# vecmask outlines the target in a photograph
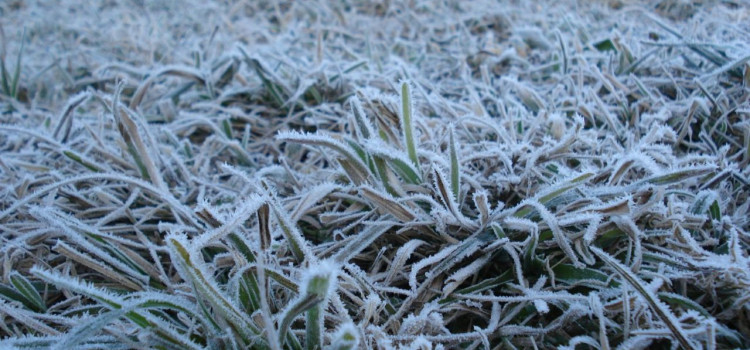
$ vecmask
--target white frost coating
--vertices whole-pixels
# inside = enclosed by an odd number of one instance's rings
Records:
[[[267,202],[267,197],[254,194],[247,198],[241,199],[241,204],[235,211],[222,226],[208,231],[202,234],[193,240],[193,244],[199,249],[214,241],[219,239],[241,227],[260,207]]]
[[[408,166],[418,175],[419,171],[413,165],[404,151],[394,148],[389,144],[378,138],[372,138],[364,142],[364,147],[366,151],[374,155],[382,157],[391,160],[396,160]]]
[[[507,244],[502,247],[511,257],[513,261],[513,266],[516,277],[518,281],[519,285],[525,288],[527,287],[527,280],[523,277],[522,266],[520,259],[516,250],[516,246],[511,244]],[[530,238],[526,240],[530,242]]]
[[[399,335],[432,335],[447,334],[450,332],[445,328],[443,318],[438,311],[439,307],[435,301],[426,305],[420,310],[418,314],[410,314],[402,321],[401,326],[398,332]]]
[[[276,135],[276,139],[282,141],[290,141],[315,145],[322,146],[327,146],[333,148],[344,155],[351,160],[359,159],[345,144],[329,135],[317,133],[318,134],[303,133],[296,131],[281,131]],[[360,166],[364,167],[364,164],[359,161]]]
[[[420,336],[410,343],[408,347],[401,349],[408,350],[431,350],[433,349],[432,342],[430,342],[427,338],[423,336]]]
[[[268,190],[269,202],[273,213],[279,226],[286,226],[288,230],[288,236],[284,235],[286,239],[290,240],[289,245],[295,245],[300,249],[303,256],[297,258],[304,258],[312,261],[316,259],[310,248],[308,243],[299,231],[298,226],[291,224],[291,219],[288,213],[279,201],[276,194],[275,189],[271,188]],[[280,231],[284,231],[283,227]]]
[[[571,294],[565,291],[554,292],[546,291],[541,291],[527,290],[526,295],[514,296],[501,296],[487,295],[465,294],[456,297],[458,298],[471,300],[493,302],[532,302],[536,300],[549,301],[565,301],[569,303],[580,302],[588,302],[588,297],[576,294]]]
[[[175,211],[183,218],[192,224],[198,225],[192,221],[192,216],[189,209],[176,199],[172,194],[162,190],[149,183],[139,179],[120,174],[108,173],[95,173],[93,174],[86,174],[67,178],[42,187],[30,195],[26,196],[15,202],[5,210],[0,213],[0,220],[5,218],[9,214],[13,212],[22,206],[27,204],[33,200],[44,196],[56,190],[65,185],[93,180],[98,180],[119,181],[137,186],[149,193],[157,196],[168,203],[171,209]]]
[[[464,216],[460,211],[459,206],[451,192],[450,188],[450,184],[447,180],[441,168],[433,165],[433,185],[442,201],[443,205],[447,207],[449,211],[455,218],[458,224],[467,229],[472,230],[477,229],[479,225],[475,222]]]
[[[59,339],[57,336],[62,332],[45,324],[40,320],[38,320],[34,312],[17,302],[9,302],[2,298],[0,298],[0,312],[10,318],[24,322],[33,327],[46,337],[51,338]],[[47,317],[46,320],[53,320],[61,325],[72,327],[73,326],[82,320],[88,319],[90,315],[83,315],[79,317],[63,318],[65,317]],[[0,343],[0,347],[11,342],[10,338],[5,338]],[[16,350],[16,348],[10,348],[8,349]]]
[[[331,349],[356,349],[359,344],[360,340],[360,333],[356,326],[352,322],[348,322],[341,325],[333,335],[332,338],[333,340],[331,345]]]
[[[550,311],[549,306],[546,302],[540,299],[536,299],[532,301],[537,312],[544,314],[548,313]]]
[[[364,311],[364,316],[362,319],[362,328],[367,327],[371,322],[376,323],[379,321],[376,317],[379,309],[381,305],[382,301],[378,294],[374,293],[370,293],[364,301],[365,302]]]
[[[589,223],[593,220],[597,218],[601,218],[601,215],[597,213],[585,212],[572,212],[570,213],[566,213],[562,216],[558,218],[558,224],[561,226],[567,226],[584,223]]]
[[[395,258],[391,264],[383,281],[384,284],[389,284],[395,275],[400,272],[404,272],[401,270],[405,263],[416,249],[420,246],[427,243],[421,240],[415,239],[411,240],[399,248],[396,253]]]
[[[340,186],[336,184],[327,182],[313,187],[307,191],[303,197],[298,203],[290,215],[291,223],[295,223],[317,202],[335,190],[340,188]]]
[[[488,194],[484,189],[477,191],[472,195],[472,199],[476,207],[480,214],[480,224],[485,225],[489,222],[490,214],[493,210],[490,203],[488,203]]]
[[[72,241],[92,254],[96,257],[127,273],[131,277],[145,283],[149,277],[136,271],[132,268],[91,242],[93,239],[87,239],[85,233],[91,233],[115,240],[111,235],[101,232],[96,228],[84,223],[77,219],[52,208],[48,207],[45,208],[33,206],[29,211],[52,226],[60,228]]]
[[[567,150],[578,138],[579,133],[584,124],[583,120],[577,113],[574,117],[574,124],[572,132],[569,129],[564,137],[564,138],[544,152],[544,157],[547,158]]]
[[[252,327],[253,323],[244,312],[240,311],[239,305],[233,303],[209,272],[209,268],[203,260],[202,256],[193,248],[185,235],[171,233],[165,239],[170,249],[169,253],[172,260],[176,262],[175,266],[180,275],[184,280],[192,282],[192,287],[196,294],[203,298],[215,308],[228,321],[237,327],[243,327],[239,331],[243,336],[252,337],[257,330]]]
[[[543,287],[547,280],[547,276],[543,275],[537,280],[532,288],[528,289],[524,289],[524,293],[528,295],[535,295]],[[548,313],[550,311],[549,306],[547,302],[541,299],[534,299],[533,302],[534,306],[539,313],[544,314]]]
[[[625,174],[629,169],[635,165],[637,165],[648,171],[649,174],[656,174],[662,171],[662,167],[656,164],[652,157],[637,151],[632,151],[620,157],[618,161],[613,167],[614,170],[609,179],[609,184],[614,185],[619,184],[622,180],[621,176]]]
[[[390,223],[380,223],[368,226],[361,232],[357,233],[357,237],[349,242],[349,243],[336,253],[334,260],[340,263],[346,262],[361,252],[394,225]]]
[[[407,224],[422,216],[408,206],[400,202],[388,192],[384,191],[379,191],[367,185],[362,185],[360,189],[361,194],[371,201],[372,207],[382,209],[383,211],[391,214],[406,224]]]
[[[498,328],[501,316],[502,308],[501,304],[498,302],[492,302],[492,306],[491,310],[490,317],[487,328],[487,332],[494,332]]]
[[[360,99],[356,96],[353,96],[349,101],[355,123],[354,126],[357,134],[363,139],[367,139],[372,138],[375,134],[373,126],[363,109]]]
[[[59,287],[66,288],[74,292],[82,294],[98,300],[106,306],[110,305],[106,302],[108,301],[123,305],[125,301],[119,296],[108,291],[97,287],[90,283],[85,281],[81,281],[72,277],[60,274],[60,272],[43,270],[37,266],[33,266],[30,271],[31,273],[48,282]]]
[[[485,349],[491,349],[491,346],[486,334],[482,329],[477,326],[474,326],[473,329],[480,338],[481,342]]]
[[[576,214],[567,215],[560,219],[560,225],[565,226],[570,225],[574,223],[587,223],[587,227],[584,233],[583,239],[586,244],[590,244],[596,237],[596,234],[603,217],[601,214],[595,213],[574,213]]]
[[[573,265],[579,268],[583,268],[584,264],[580,262],[578,258],[575,254],[570,244],[570,240],[558,225],[557,218],[539,202],[535,200],[524,200],[519,206],[519,207],[525,204],[534,207],[548,226],[552,232],[555,239],[560,247],[568,258],[572,261]]]
[[[479,269],[487,263],[491,255],[485,255],[480,258],[476,260],[464,267],[459,269],[448,277],[445,282],[445,285],[442,290],[443,295],[446,296],[453,292],[457,288],[467,279],[473,275],[478,273]]]
[[[229,164],[225,163],[221,163],[219,166],[220,169],[225,172],[233,175],[242,180],[252,191],[257,192],[262,192],[261,188],[257,185],[260,183],[259,178],[256,177],[255,179],[251,178],[245,171]],[[268,170],[273,170],[273,168],[265,168]]]
[[[634,247],[632,255],[631,270],[638,271],[642,262],[643,252],[641,241],[644,239],[644,235],[631,218],[627,216],[616,216],[611,218],[612,222],[619,228],[626,232],[630,237]]]
[[[73,112],[75,108],[89,99],[92,95],[88,90],[83,92],[80,92],[69,98],[62,110],[59,120],[52,135],[55,139],[59,138],[62,143],[66,141],[71,130],[73,121]]]
[[[601,349],[605,350],[610,348],[609,341],[608,336],[607,338],[606,319],[603,314],[604,309],[599,296],[597,292],[591,292],[589,295],[589,305],[590,305],[594,315],[597,317],[599,326],[599,341]]]
[[[449,255],[459,247],[459,245],[452,245],[441,250],[437,253],[418,262],[413,265],[411,270],[409,274],[409,285],[412,291],[416,291],[418,284],[417,280],[417,276],[420,270],[428,266],[442,261]]]
[[[325,260],[320,260],[311,264],[303,273],[300,283],[300,295],[303,296],[310,293],[321,296],[324,292],[324,301],[321,303],[325,304],[337,287],[337,280],[340,270],[340,266],[332,260],[327,259]],[[322,291],[314,290],[309,290],[310,282],[316,278],[321,278],[327,280],[326,290]]]
[[[561,114],[557,113],[551,113],[548,117],[549,131],[553,138],[560,140],[566,131],[565,120]]]
[[[168,335],[179,342],[183,348],[197,350],[204,348],[195,343],[188,337],[176,330],[174,326],[161,318],[153,316],[147,312],[138,312],[141,308],[138,302],[128,301],[119,308],[104,312],[96,316],[79,323],[68,331],[62,339],[54,344],[50,349],[57,350],[65,350],[73,348],[80,348],[83,342],[89,339],[97,332],[129,313],[135,313],[147,320],[152,324],[154,329],[160,332]]]
[[[528,219],[510,216],[503,219],[503,223],[510,229],[528,232],[533,236],[538,235],[539,227],[537,223],[532,221]]]
[[[599,348],[600,344],[593,338],[589,336],[575,336],[569,340],[567,345],[557,348],[560,350],[575,350],[577,346],[583,344],[588,345],[594,348]]]

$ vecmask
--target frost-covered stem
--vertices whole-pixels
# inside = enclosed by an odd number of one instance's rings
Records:
[[[321,302],[321,299],[314,295],[306,295],[304,298],[300,299],[290,308],[286,311],[279,325],[278,334],[278,341],[282,346],[287,338],[287,333],[289,328],[295,317],[309,309],[313,306]]]
[[[306,339],[305,344],[307,350],[317,350],[322,349],[322,339],[323,319],[322,306],[325,306],[325,303],[331,290],[331,278],[333,272],[330,265],[323,265],[317,272],[317,274],[312,276],[307,283],[306,287],[308,296],[314,296],[317,300],[325,301],[316,303],[306,311]]]
[[[318,304],[310,308],[306,313],[306,350],[318,350],[322,348],[322,328],[323,318],[320,302]]]
[[[323,311],[327,303],[328,298],[333,292],[338,272],[338,267],[330,261],[324,260],[310,266],[303,276],[303,281],[300,285],[302,288],[301,295],[294,304],[286,310],[280,323],[278,335],[280,343],[283,345],[289,328],[296,317],[304,312],[306,313],[306,349],[322,349]]]

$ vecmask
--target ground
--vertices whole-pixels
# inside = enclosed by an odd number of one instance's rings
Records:
[[[225,1],[12,1],[0,2],[0,320],[0,348],[210,348],[307,349],[696,348],[750,348],[749,169],[750,157],[750,5],[741,1]]]

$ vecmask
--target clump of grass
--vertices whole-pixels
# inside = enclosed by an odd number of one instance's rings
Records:
[[[549,4],[540,13],[534,3],[503,7],[482,2],[393,4],[381,8],[333,3],[205,5],[205,12],[237,27],[217,29],[171,57],[142,56],[147,37],[131,42],[134,50],[103,53],[92,60],[102,65],[86,69],[97,84],[69,84],[70,94],[36,95],[4,115],[0,141],[0,346],[19,348],[301,349],[484,348],[741,348],[750,346],[749,320],[744,309],[748,293],[748,142],[745,76],[734,74],[746,63],[741,24],[726,25],[723,31],[702,29],[691,34],[712,45],[687,42],[681,30],[703,27],[651,18],[635,23],[632,10],[592,4],[583,12],[571,12],[572,4]],[[695,10],[692,19],[720,25],[709,11]],[[40,50],[32,45],[24,50],[32,68]],[[163,22],[177,26],[204,21],[188,17]],[[92,51],[110,47],[92,34]],[[724,3],[710,8],[730,20]],[[31,21],[35,41],[46,38]],[[108,54],[120,55],[116,64],[106,60]],[[463,17],[489,13],[479,21]]]
[[[4,30],[0,25],[0,87],[2,87],[2,93],[12,99],[17,99],[21,98],[20,78],[22,67],[23,48],[25,41],[25,32],[20,39],[21,44],[16,57],[14,67],[7,63],[6,58],[10,59],[7,54],[6,47],[6,38]]]

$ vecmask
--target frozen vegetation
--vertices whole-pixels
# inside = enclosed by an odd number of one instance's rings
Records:
[[[554,349],[717,349],[750,347],[749,170],[750,153],[750,4],[739,0],[585,1],[293,1],[5,0],[0,2],[0,339],[1,349]]]

